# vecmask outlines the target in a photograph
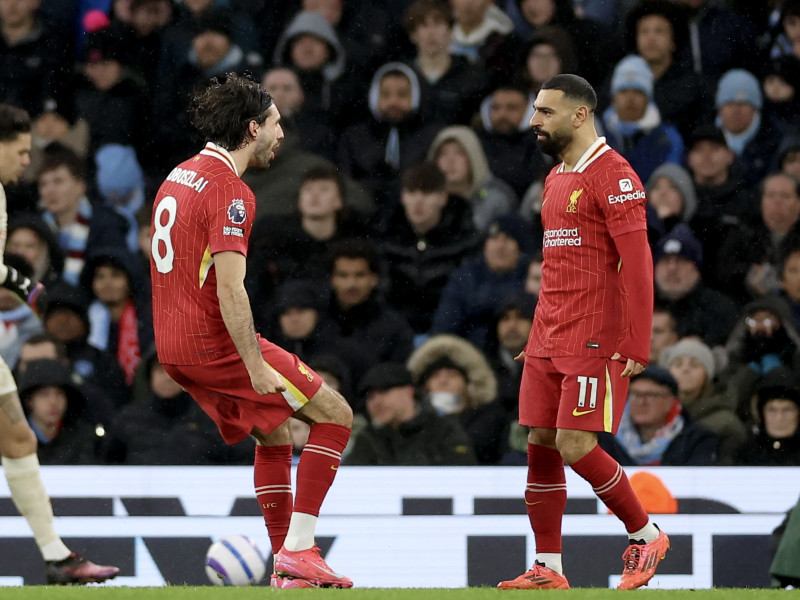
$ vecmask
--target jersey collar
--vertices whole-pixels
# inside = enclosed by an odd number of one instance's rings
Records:
[[[575,165],[573,172],[582,173],[594,161],[607,151],[611,149],[606,143],[606,137],[600,136],[584,153],[579,159]],[[562,162],[558,169],[557,173],[564,173],[564,163]]]
[[[239,177],[239,173],[236,164],[230,152],[218,145],[212,142],[207,142],[206,147],[199,153],[202,155],[215,157],[225,163]]]

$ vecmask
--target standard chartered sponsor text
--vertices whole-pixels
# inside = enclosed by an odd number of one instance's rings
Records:
[[[549,229],[544,231],[543,247],[566,246],[582,246],[582,239],[579,233],[579,228],[561,228],[559,229]]]

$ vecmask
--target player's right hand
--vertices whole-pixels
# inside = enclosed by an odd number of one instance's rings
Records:
[[[7,270],[7,275],[5,281],[0,285],[5,288],[11,291],[21,300],[26,303],[38,314],[39,297],[43,295],[44,287],[41,283],[35,283],[30,279],[20,274],[18,270],[10,266],[6,266]]]
[[[260,367],[254,372],[250,373],[252,387],[258,394],[263,395],[282,392],[286,390],[286,386],[280,375],[265,362],[262,361]]]
[[[514,359],[514,360],[519,362],[524,361],[525,357],[525,350],[522,350]]]

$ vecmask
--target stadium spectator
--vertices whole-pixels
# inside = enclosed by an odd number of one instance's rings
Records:
[[[787,174],[776,173],[765,177],[761,186],[759,214],[753,218],[744,220],[735,228],[730,229],[720,248],[717,268],[720,289],[744,303],[751,298],[777,292],[779,286],[778,279],[779,260],[784,247],[800,242],[800,182]]]
[[[496,177],[489,170],[487,158],[474,131],[468,127],[456,125],[444,128],[437,135],[428,151],[427,159],[436,164],[445,175],[448,193],[467,200],[471,209],[475,228],[484,233],[494,218],[513,212],[517,209],[518,201],[514,192],[507,183]]]
[[[780,138],[773,125],[762,116],[763,97],[758,80],[750,72],[743,69],[731,69],[721,78],[716,89],[716,97],[717,121],[725,137],[728,146],[743,164],[745,181],[749,185],[753,185],[761,181],[770,165],[770,161],[778,146]]]
[[[714,434],[719,442],[717,464],[732,465],[734,453],[747,437],[747,429],[736,414],[735,397],[725,392],[717,393],[714,384],[715,362],[711,349],[701,342],[687,338],[662,350],[658,364],[668,369],[678,384],[678,395],[683,411],[696,423],[706,428]]]
[[[532,254],[529,262],[524,287],[525,293],[537,298],[541,290],[542,270],[543,257],[541,251],[537,251]]]
[[[329,284],[332,291],[329,304],[323,318],[334,325],[336,334],[359,346],[358,362],[371,366],[379,362],[404,362],[413,349],[413,331],[403,316],[388,305],[382,295],[380,282],[383,271],[375,245],[365,240],[342,240],[331,245],[328,261]],[[362,373],[354,373],[355,378],[362,377]]]
[[[451,416],[440,416],[430,404],[420,398],[408,369],[401,363],[382,362],[375,365],[364,375],[359,385],[360,395],[365,398],[369,422],[357,435],[345,461],[346,465],[411,466],[474,465],[475,461],[470,440],[458,421]]]
[[[737,413],[746,424],[757,424],[757,411],[752,402],[755,389],[760,381],[775,368],[785,366],[793,370],[800,368],[800,334],[794,324],[790,309],[781,298],[774,296],[765,296],[749,302],[741,312],[741,317],[732,330],[725,348],[729,358],[729,366],[723,377],[728,381],[729,388],[735,391]]]
[[[449,333],[465,338],[479,348],[485,348],[490,325],[494,318],[495,312],[505,297],[513,293],[523,292],[528,266],[528,257],[532,242],[529,227],[515,215],[506,215],[496,219],[488,229],[480,255],[463,263],[461,267],[452,272],[443,291],[431,325],[430,334]]]
[[[338,163],[345,171],[368,188],[381,208],[391,205],[399,195],[401,173],[408,166],[422,161],[439,127],[434,123],[425,124],[420,113],[421,89],[416,73],[407,65],[396,61],[382,66],[375,72],[369,90],[369,102],[370,116],[346,129],[340,141]]]
[[[697,198],[691,175],[680,165],[672,163],[666,163],[655,169],[647,181],[646,186],[649,204],[654,207],[658,217],[663,223],[665,232],[669,232],[679,223],[690,223],[697,209]]]
[[[481,123],[478,135],[489,163],[489,171],[511,186],[518,198],[522,198],[533,182],[545,174],[545,161],[536,143],[536,136],[529,128],[529,109],[531,105],[527,92],[517,87],[504,85],[494,90],[482,103],[480,111]]]
[[[740,446],[735,457],[735,464],[743,466],[800,466],[800,384],[798,384],[796,372],[782,366],[776,368],[765,376],[757,388],[757,414],[759,426],[757,432]]]
[[[68,369],[59,361],[48,359],[41,359],[30,362],[20,380],[20,398],[32,429],[36,435],[38,443],[37,453],[41,464],[52,465],[74,465],[97,464],[101,462],[97,452],[98,438],[93,428],[83,417],[85,400],[80,391],[71,381]]]
[[[657,105],[653,100],[653,78],[648,63],[639,56],[629,55],[616,65],[611,82],[612,105],[602,113],[602,127],[608,144],[627,159],[642,181],[647,181],[655,170],[664,163],[680,164],[684,158],[684,146],[682,138],[674,126],[664,121]]]
[[[793,245],[786,248],[781,256],[779,270],[779,283],[780,287],[779,294],[791,309],[794,325],[800,331],[800,245]]]
[[[648,63],[654,78],[653,98],[660,111],[663,120],[676,126],[683,139],[687,139],[698,125],[712,121],[712,108],[708,90],[702,77],[693,71],[692,66],[685,58],[688,50],[688,31],[686,15],[681,6],[669,0],[641,0],[626,16],[627,49],[639,55]]]
[[[101,247],[125,247],[127,224],[124,218],[101,203],[92,203],[87,196],[87,185],[84,161],[73,152],[63,147],[52,148],[44,155],[38,181],[38,186],[41,206],[44,211],[42,217],[55,234],[65,258],[61,277],[70,284],[77,285],[88,254]]]
[[[281,112],[283,126],[286,135],[294,135],[298,140],[301,147],[308,152],[323,156],[329,160],[335,160],[335,137],[327,111],[309,109],[306,103],[306,98],[298,74],[290,68],[280,66],[269,69],[262,78],[262,86],[273,95],[276,105]]]
[[[677,320],[677,331],[680,337],[691,336],[698,336],[710,347],[724,344],[737,318],[738,309],[733,300],[721,293],[706,286],[701,277],[701,269],[703,262],[703,250],[698,240],[685,223],[674,227],[670,233],[660,239],[654,253],[654,272],[656,300],[666,306]]]
[[[564,44],[572,44],[577,58],[577,67],[572,70],[562,69],[560,73],[576,73],[582,75],[593,84],[598,85],[607,77],[610,67],[620,57],[619,40],[614,31],[593,19],[577,15],[571,0],[516,0],[524,29],[530,29],[523,34],[534,38],[546,27],[557,27],[566,33]]]
[[[359,114],[362,108],[363,72],[351,75],[348,68],[351,57],[347,55],[337,32],[321,12],[303,10],[295,15],[278,39],[273,55],[273,65],[291,68],[297,73],[305,96],[304,106],[310,114],[324,113],[335,131],[339,132]]]
[[[69,29],[63,24],[57,26],[46,21],[37,12],[39,1],[13,1],[0,4],[0,89],[0,97],[4,102],[33,111],[44,105],[48,99],[58,99],[69,92],[69,78],[73,48]]]
[[[379,227],[379,247],[388,267],[388,288],[386,296],[390,305],[404,316],[416,334],[424,334],[429,330],[433,316],[450,273],[475,251],[481,240],[473,225],[472,213],[467,202],[461,197],[448,193],[445,176],[435,164],[428,162],[410,166],[403,174],[400,203],[388,211]]]
[[[451,53],[466,56],[470,61],[484,65],[491,89],[514,76],[515,58],[519,51],[519,42],[513,32],[513,24],[507,15],[491,0],[450,0],[454,19],[451,46]]]
[[[649,359],[650,363],[656,363],[659,359],[660,353],[667,347],[677,343],[680,339],[677,332],[677,321],[675,317],[666,305],[656,302],[653,311],[653,315],[651,331]]]
[[[498,401],[504,409],[509,419],[516,421],[518,413],[519,389],[522,375],[523,363],[514,359],[524,350],[529,336],[537,298],[529,293],[512,294],[503,300],[496,311],[494,323],[487,338],[486,354],[498,383]]]
[[[139,245],[139,226],[136,217],[144,205],[145,197],[145,180],[134,147],[115,144],[108,144],[98,149],[94,156],[96,188],[102,201],[125,219],[129,228],[125,242],[129,252],[137,252]]]
[[[578,60],[573,40],[564,29],[556,25],[542,25],[526,41],[523,48],[522,59],[518,74],[518,78],[528,91],[531,98],[535,99],[543,83],[549,78],[561,73],[573,73],[577,71]]]
[[[710,466],[716,463],[718,442],[712,432],[692,420],[682,408],[678,397],[679,391],[677,382],[668,370],[658,366],[650,366],[631,380],[627,403],[618,432],[614,435],[602,433],[599,439],[600,445],[623,466],[653,465],[676,466]]]
[[[445,334],[430,337],[413,352],[406,363],[417,389],[427,395],[427,400],[440,415],[450,415],[457,419],[467,434],[479,465],[496,465],[505,451],[504,434],[508,425],[507,414],[497,398],[497,381],[484,353],[462,338]]]
[[[325,260],[330,244],[338,240],[370,237],[371,230],[363,216],[349,207],[345,179],[333,165],[322,164],[305,171],[296,202],[297,210],[290,215],[265,215],[258,218],[253,225],[251,247],[248,259],[248,285],[253,293],[253,305],[256,313],[262,314],[276,285],[288,279],[308,279],[324,282],[327,277]]]
[[[481,62],[472,62],[460,54],[453,54],[450,47],[454,23],[452,11],[446,0],[417,0],[410,4],[403,18],[403,25],[408,36],[416,49],[415,57],[407,63],[416,71],[421,85],[422,104],[429,113],[428,117],[437,122],[468,124],[478,109],[480,103],[487,90],[488,82]]]
[[[80,289],[63,282],[48,288],[47,302],[42,317],[45,332],[55,340],[65,346],[72,370],[93,387],[102,390],[110,406],[119,407],[128,401],[128,392],[123,372],[113,356],[90,345],[87,340],[90,326],[88,314],[89,299]],[[109,423],[108,414],[98,413],[98,422]]]
[[[62,99],[58,102],[54,99],[47,99],[44,104],[32,110],[32,138],[31,161],[23,173],[23,179],[28,182],[35,181],[41,165],[41,160],[47,146],[54,141],[69,148],[84,160],[89,154],[90,132],[88,121],[78,116],[75,111],[73,95],[64,94]]]
[[[163,43],[163,32],[172,19],[174,6],[172,0],[130,0],[127,19],[123,20],[116,13],[118,2],[114,3],[114,17],[111,21],[111,29],[119,34],[127,46],[126,51],[130,61],[130,69],[134,71],[151,92],[157,81],[159,65]]]
[[[800,118],[797,113],[800,108],[800,58],[793,56],[784,56],[772,60],[767,67],[760,70],[763,95],[763,116],[774,125],[776,130],[780,132],[790,131],[795,133],[800,125]]]
[[[130,386],[142,355],[153,343],[153,337],[150,299],[142,294],[150,289],[141,283],[147,275],[140,270],[141,263],[132,255],[123,249],[111,248],[101,248],[89,257],[81,277],[81,283],[92,299],[88,312],[90,326],[88,344],[107,352],[115,357],[125,376],[126,383]]]

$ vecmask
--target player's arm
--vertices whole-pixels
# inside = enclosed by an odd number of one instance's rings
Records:
[[[286,389],[282,379],[263,359],[255,333],[254,323],[247,293],[244,286],[244,279],[246,268],[246,257],[240,253],[233,251],[224,251],[213,254],[217,283],[217,292],[221,315],[235,346],[249,373],[254,390],[260,394],[280,392]]]
[[[649,359],[649,354],[654,296],[653,287],[653,264],[646,230],[642,229],[621,234],[613,238],[622,262],[623,281],[628,299],[628,308],[630,320],[629,334],[622,342],[612,359],[616,360],[623,357],[629,360],[621,376],[629,377],[639,374],[645,367]]]

